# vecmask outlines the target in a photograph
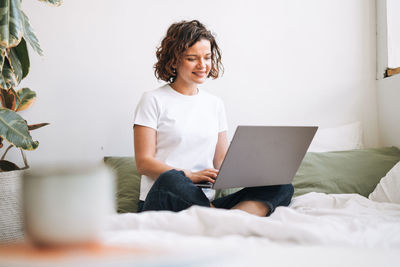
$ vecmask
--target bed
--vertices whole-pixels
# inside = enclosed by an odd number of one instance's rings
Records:
[[[314,144],[306,155],[294,179],[295,194],[289,207],[278,207],[270,217],[257,217],[238,210],[214,209],[194,206],[184,211],[176,213],[167,211],[136,213],[140,180],[133,157],[105,157],[105,163],[115,170],[117,178],[117,207],[118,213],[109,218],[106,231],[102,233],[102,242],[110,245],[137,246],[159,252],[150,257],[137,260],[146,265],[188,266],[265,266],[272,264],[283,266],[397,266],[400,260],[400,151],[397,147],[361,148],[359,134],[348,126],[334,131],[321,131],[321,138],[316,139],[320,144]],[[217,191],[219,195],[228,194],[237,189]],[[336,139],[334,147],[327,145],[329,139]]]

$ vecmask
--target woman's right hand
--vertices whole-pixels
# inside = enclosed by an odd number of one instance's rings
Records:
[[[209,182],[214,183],[219,171],[215,169],[211,168],[209,168],[201,171],[193,172],[186,170],[184,171],[186,176],[195,184],[205,182]]]

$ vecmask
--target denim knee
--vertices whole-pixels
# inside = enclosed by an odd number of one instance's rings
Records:
[[[184,172],[173,169],[162,173],[153,185],[148,194],[144,203],[143,210],[166,210],[179,211],[187,208],[192,205],[209,206],[209,201],[200,188],[194,185],[192,181],[187,177],[185,176]]]
[[[178,185],[184,183],[182,184],[192,183],[190,179],[186,177],[183,171],[180,171],[173,169],[170,170],[165,172],[161,174],[155,182],[153,186],[159,190],[161,189],[163,190],[174,191],[174,187]]]
[[[294,192],[294,188],[292,184],[283,184],[285,185],[281,185],[280,192],[281,190],[282,198],[282,205],[287,206],[289,205],[293,196]]]
[[[174,180],[178,177],[186,176],[185,175],[183,171],[179,171],[175,169],[171,169],[171,170],[166,171],[160,174],[159,178],[157,180],[168,183],[173,181]]]

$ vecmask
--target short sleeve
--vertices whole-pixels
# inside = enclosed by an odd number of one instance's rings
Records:
[[[218,131],[220,132],[227,131],[228,129],[227,121],[226,116],[225,108],[224,104],[222,100],[219,100],[218,111]]]
[[[148,93],[144,93],[136,108],[134,118],[134,124],[135,124],[152,128],[156,130],[157,130],[158,120],[158,108],[156,100],[154,96]]]

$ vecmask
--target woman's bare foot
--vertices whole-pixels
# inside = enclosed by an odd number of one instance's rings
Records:
[[[269,212],[269,208],[265,203],[257,201],[242,201],[232,208],[233,209],[239,209],[247,212],[251,214],[263,217],[267,215]]]

